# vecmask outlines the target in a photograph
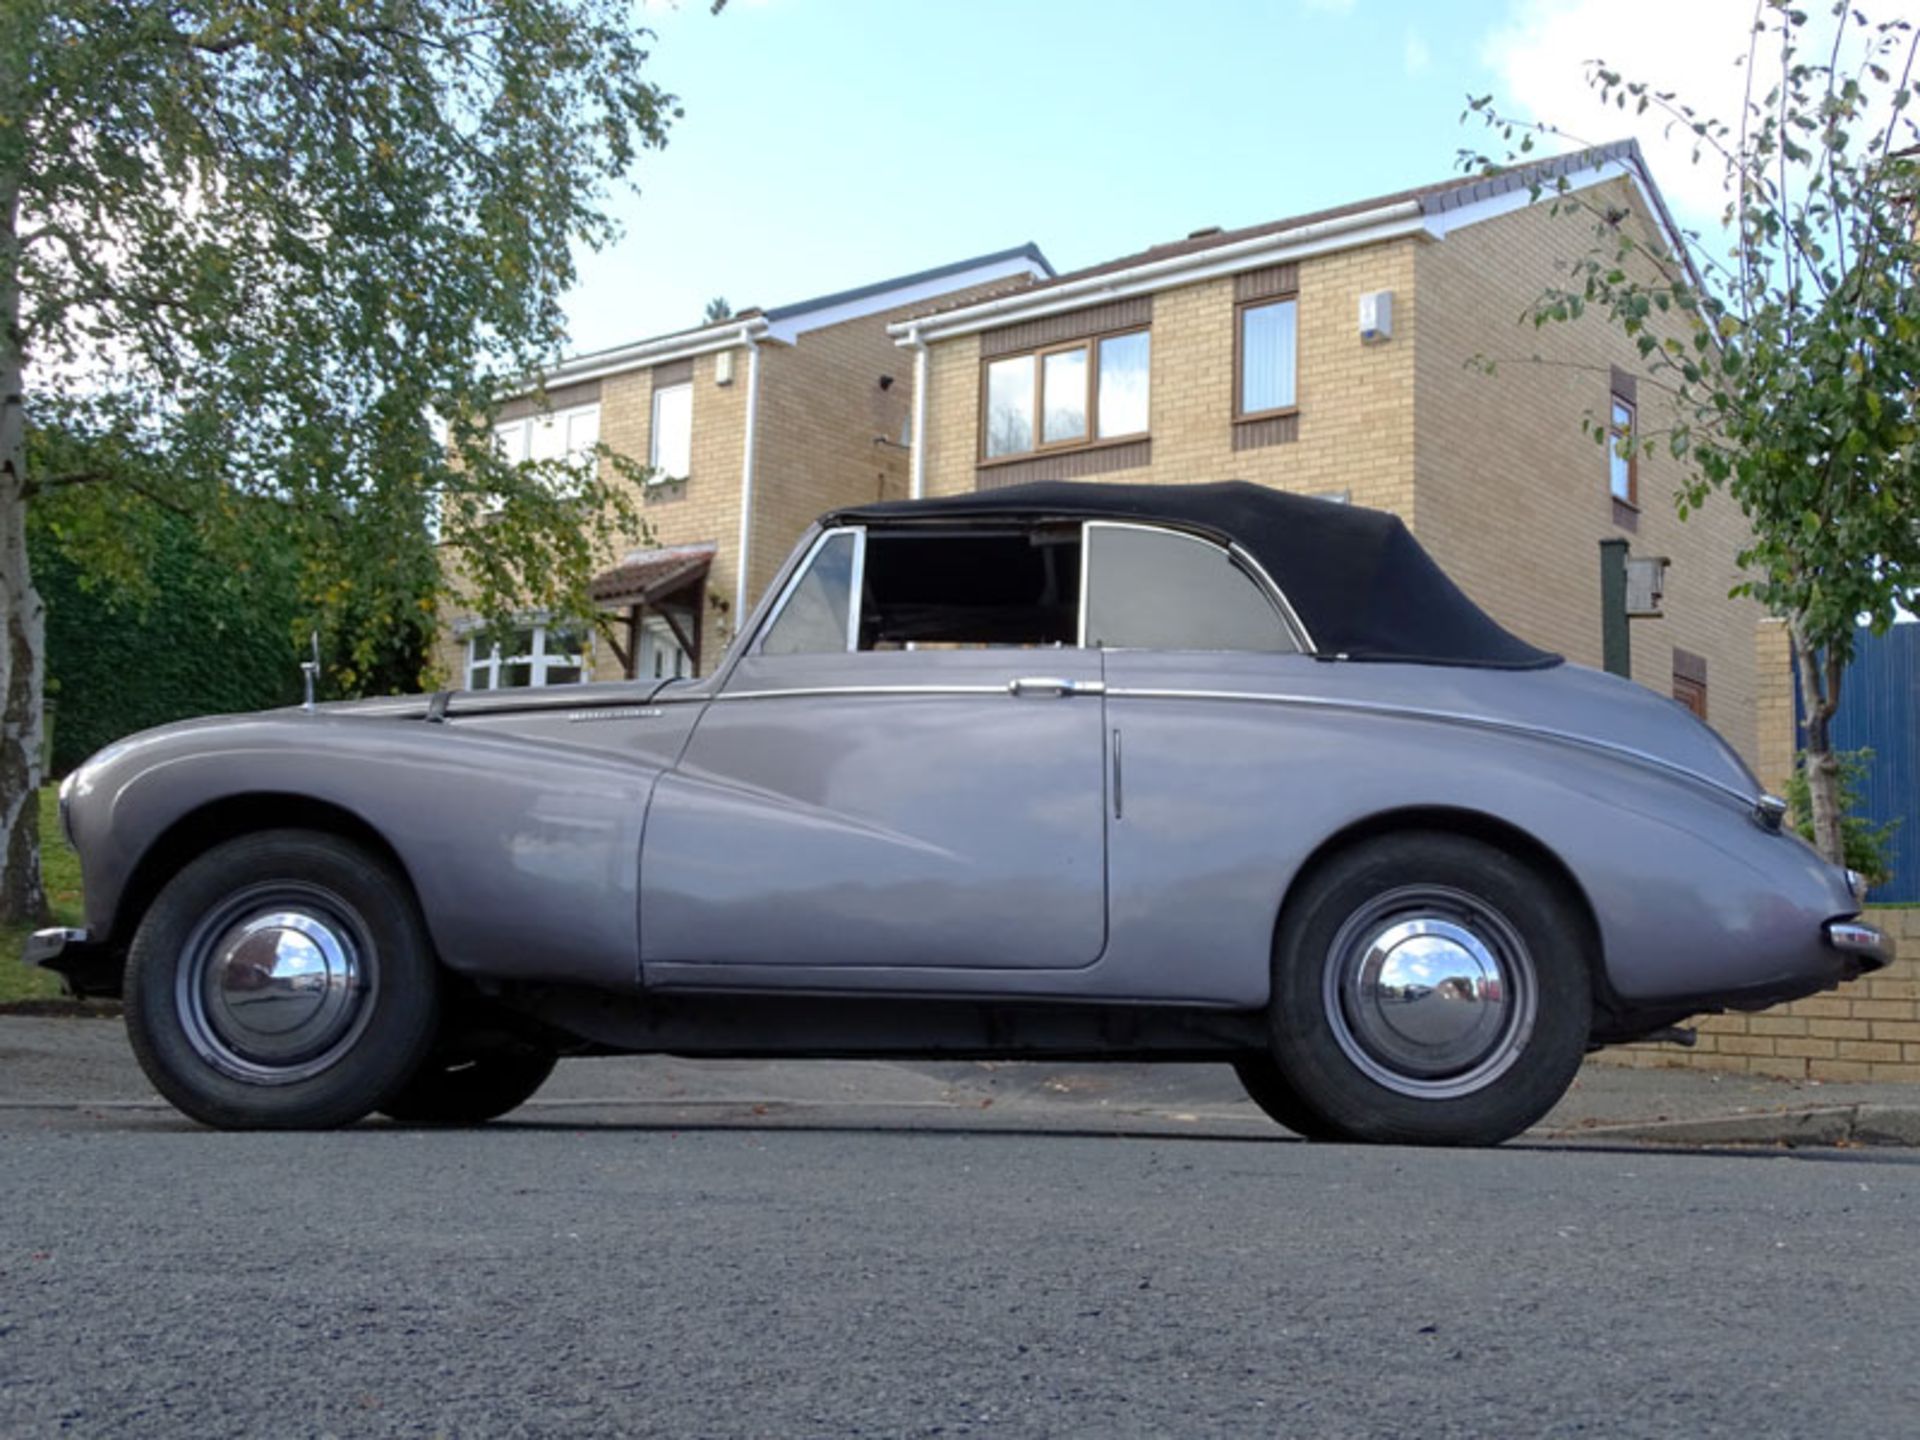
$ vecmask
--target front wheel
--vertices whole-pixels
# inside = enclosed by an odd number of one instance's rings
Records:
[[[125,1012],[134,1054],[159,1092],[191,1118],[222,1128],[321,1128],[348,1124],[372,1112],[407,1082],[431,1049],[438,1019],[438,977],[426,932],[409,887],[389,866],[357,844],[320,832],[281,830],[243,836],[216,846],[184,867],[156,896],[131,942],[125,981]]]
[[[1568,1089],[1586,1051],[1591,1019],[1591,984],[1584,928],[1557,884],[1495,845],[1457,835],[1412,833],[1382,837],[1341,853],[1313,873],[1287,905],[1275,951],[1272,1026],[1273,1062],[1290,1093],[1331,1138],[1383,1143],[1487,1146],[1519,1134],[1546,1114]]]

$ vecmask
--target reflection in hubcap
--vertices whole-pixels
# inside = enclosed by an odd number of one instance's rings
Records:
[[[328,926],[312,916],[285,911],[258,917],[230,928],[216,943],[206,970],[207,1015],[216,1033],[239,1053],[256,1060],[288,1060],[335,1040],[351,1018],[356,966],[351,948]]]
[[[264,1084],[290,1083],[317,1073],[338,1059],[365,1022],[371,1007],[369,955],[354,926],[303,886],[286,885],[240,895],[209,917],[189,942],[178,990],[181,1018],[189,1040],[210,1063],[237,1078]]]
[[[1337,1042],[1358,1067],[1387,1089],[1422,1098],[1451,1098],[1483,1088],[1514,1063],[1532,1030],[1536,1001],[1532,962],[1523,941],[1505,917],[1471,896],[1439,886],[1406,887],[1376,898],[1349,918],[1332,945],[1325,977],[1326,1012]]]

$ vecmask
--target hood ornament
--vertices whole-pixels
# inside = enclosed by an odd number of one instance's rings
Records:
[[[321,667],[317,630],[310,632],[311,658],[300,663],[304,681],[304,698],[302,708],[310,714],[316,710],[315,693],[316,680],[320,673]]]

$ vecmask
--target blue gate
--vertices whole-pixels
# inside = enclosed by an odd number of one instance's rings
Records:
[[[1901,820],[1894,837],[1895,871],[1888,883],[1872,891],[1871,899],[1881,902],[1920,901],[1920,623],[1902,623],[1879,637],[1864,629],[1857,633],[1855,659],[1845,676],[1831,739],[1836,750],[1872,749],[1875,753],[1857,812],[1876,821]],[[1796,712],[1801,711],[1796,682]]]

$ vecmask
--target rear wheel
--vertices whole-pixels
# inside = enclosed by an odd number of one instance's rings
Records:
[[[438,1017],[438,978],[423,922],[406,883],[378,858],[354,843],[320,832],[281,830],[243,836],[216,846],[181,869],[152,902],[130,947],[124,994],[129,1035],[137,1058],[159,1092],[191,1118],[222,1128],[319,1128],[348,1124],[371,1112],[408,1081],[431,1047]]]
[[[1558,887],[1511,854],[1482,841],[1449,834],[1414,833],[1378,838],[1338,855],[1311,875],[1287,907],[1274,961],[1273,1060],[1280,1079],[1327,1137],[1361,1141],[1448,1145],[1494,1144],[1520,1133],[1549,1111],[1569,1087],[1585,1052],[1592,1015],[1585,933]]]
[[[433,1055],[402,1090],[379,1106],[381,1113],[397,1121],[420,1124],[477,1125],[512,1111],[529,1099],[550,1076],[559,1058],[551,1051],[509,1039],[498,1039],[457,1044]]]

